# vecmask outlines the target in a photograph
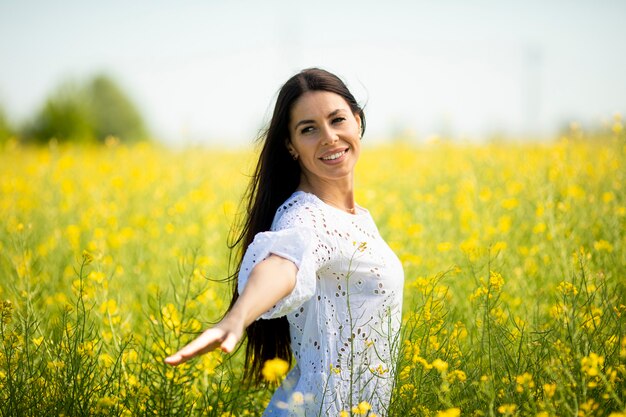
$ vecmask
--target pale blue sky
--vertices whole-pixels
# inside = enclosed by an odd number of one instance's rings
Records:
[[[103,70],[114,76],[138,104],[157,137],[171,143],[207,142],[249,143],[267,118],[277,89],[294,71],[311,66],[325,67],[341,76],[366,106],[368,137],[373,141],[406,129],[421,139],[438,132],[468,137],[483,137],[495,131],[549,133],[572,119],[596,126],[602,119],[626,110],[626,2],[617,0],[493,1],[315,1],[303,2],[282,0],[262,1],[70,1],[0,0],[0,103],[15,122],[21,122],[39,107],[47,94],[61,81],[70,77],[81,79]]]

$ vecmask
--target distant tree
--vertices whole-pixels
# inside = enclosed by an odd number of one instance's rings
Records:
[[[95,139],[92,119],[83,88],[73,82],[68,81],[61,84],[46,100],[43,106],[36,115],[33,121],[27,124],[23,132],[24,140],[40,143],[45,143],[54,138],[60,142],[69,141],[90,141]]]
[[[2,107],[0,107],[0,144],[4,143],[7,139],[13,135],[13,130],[10,125]]]
[[[23,131],[24,140],[39,143],[47,143],[52,137],[61,142],[66,141],[79,141],[83,142],[96,141],[104,142],[105,138],[111,135],[119,137],[123,141],[133,141],[147,138],[145,125],[138,111],[135,107],[113,80],[104,75],[99,75],[83,85],[72,82],[64,82],[49,96],[41,109],[30,123],[26,125]]]
[[[87,85],[87,96],[89,100],[89,106],[91,113],[95,137],[102,142],[106,137],[111,135],[116,136],[126,141],[134,141],[147,138],[147,133],[143,120],[135,106],[116,84],[108,77],[104,75],[98,75]]]

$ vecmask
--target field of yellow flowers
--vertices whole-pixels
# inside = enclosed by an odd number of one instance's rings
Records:
[[[389,416],[626,416],[626,135],[621,128],[597,137],[563,137],[548,143],[455,144],[444,141],[420,145],[397,143],[365,148],[357,171],[357,201],[370,210],[381,232],[403,262],[406,278],[402,344]],[[0,151],[0,416],[155,416],[255,416],[261,414],[274,386],[255,388],[241,382],[241,350],[230,357],[214,352],[174,369],[165,365],[163,359],[221,316],[229,302],[229,252],[226,245],[255,156],[253,152],[194,148],[176,150],[145,144],[127,146],[108,141],[109,146],[57,146],[27,148],[8,142]],[[279,379],[285,371],[278,362],[266,370],[267,380]],[[365,402],[343,414],[373,416]]]

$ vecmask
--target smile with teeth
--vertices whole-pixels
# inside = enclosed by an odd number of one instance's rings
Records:
[[[345,149],[345,150],[338,152],[328,156],[320,158],[323,160],[334,160],[342,156],[346,153],[347,153],[348,149]]]

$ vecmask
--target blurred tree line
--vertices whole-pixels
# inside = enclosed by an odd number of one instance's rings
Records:
[[[6,141],[10,137],[15,137],[22,143],[46,144],[51,140],[62,142],[103,142],[109,137],[115,137],[124,142],[130,142],[148,139],[148,131],[141,115],[137,108],[112,78],[102,74],[94,77],[86,82],[66,81],[59,85],[48,97],[33,117],[19,128],[12,128],[4,111],[0,107],[0,142]]]
[[[0,106],[0,144],[4,141],[9,137],[13,135],[13,133],[12,129],[2,108]]]

